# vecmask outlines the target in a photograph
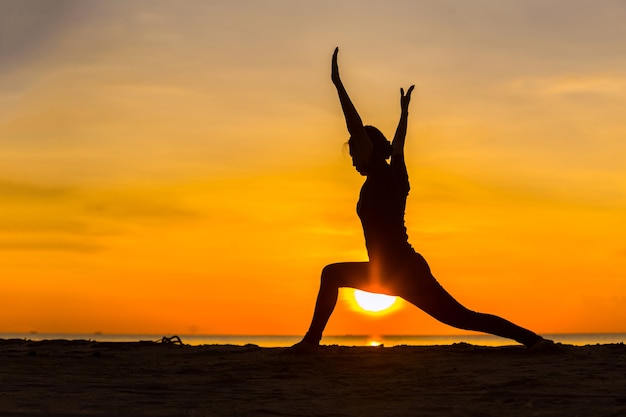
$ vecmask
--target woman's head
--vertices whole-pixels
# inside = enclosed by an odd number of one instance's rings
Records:
[[[393,148],[391,144],[380,130],[373,126],[363,126],[373,146],[373,158],[381,158],[385,160],[391,156]]]
[[[348,142],[350,150],[350,154],[353,158],[353,164],[359,173],[366,175],[363,164],[366,163],[379,162],[383,162],[391,156],[393,150],[391,143],[387,140],[382,132],[375,127],[371,126],[364,126],[364,128],[370,141],[373,145],[372,150],[372,154],[369,161],[359,161],[355,159],[353,152],[353,146],[352,137]]]

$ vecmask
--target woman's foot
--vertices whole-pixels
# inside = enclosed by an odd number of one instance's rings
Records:
[[[319,350],[319,344],[309,342],[304,339],[299,342],[288,348],[287,347],[287,352],[290,353],[305,354],[314,353]]]
[[[542,338],[530,346],[528,346],[528,351],[532,353],[539,353],[556,352],[561,350],[561,345],[556,343],[551,340]]]

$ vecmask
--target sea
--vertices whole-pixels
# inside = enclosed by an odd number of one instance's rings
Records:
[[[136,334],[115,334],[95,333],[91,334],[55,333],[36,333],[0,333],[0,339],[17,339],[34,341],[51,340],[84,340],[102,342],[174,341],[173,336],[177,336],[182,343],[193,346],[208,345],[254,345],[271,348],[280,347],[288,347],[299,341],[302,336],[291,335],[236,335]],[[384,346],[388,347],[404,345],[415,346],[449,345],[457,343],[466,343],[479,346],[503,346],[516,344],[514,341],[486,334],[467,334],[463,335],[351,335],[325,336],[320,343],[326,345],[353,346]],[[626,333],[585,333],[583,334],[541,334],[545,337],[560,343],[577,346],[604,344],[621,344],[626,343]]]

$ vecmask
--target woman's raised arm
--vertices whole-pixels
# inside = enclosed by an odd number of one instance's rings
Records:
[[[362,166],[366,166],[370,159],[373,146],[365,130],[361,119],[346,90],[340,78],[337,60],[338,48],[333,52],[331,71],[331,79],[337,90],[339,98],[346,122],[347,128],[351,136],[354,152],[356,152],[355,156],[362,164]]]
[[[400,90],[401,94],[401,98],[400,102],[401,106],[401,113],[399,122],[392,143],[393,151],[392,156],[403,156],[404,152],[404,147],[408,121],[408,109],[412,92],[414,88],[414,85],[410,85],[405,95],[403,87]]]

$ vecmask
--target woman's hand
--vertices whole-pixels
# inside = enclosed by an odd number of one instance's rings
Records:
[[[401,109],[404,113],[404,111],[408,112],[408,109],[411,97],[411,94],[414,88],[414,85],[411,85],[405,95],[403,87],[400,90],[401,94],[401,98],[400,102],[401,106]]]
[[[338,64],[337,62],[338,48],[337,46],[332,56],[331,75],[331,79],[333,83],[333,84],[337,85],[341,84],[341,80],[339,74]]]

